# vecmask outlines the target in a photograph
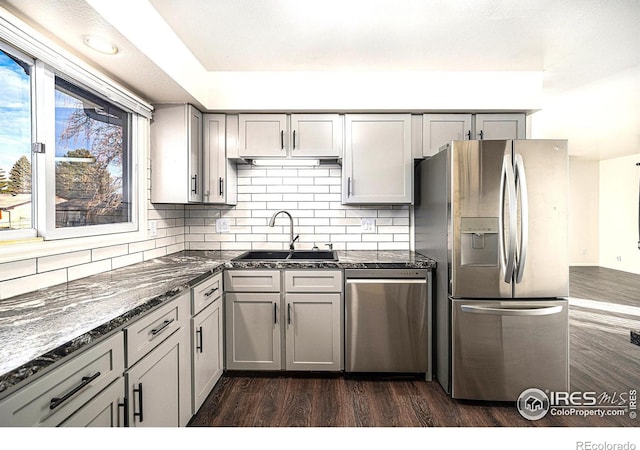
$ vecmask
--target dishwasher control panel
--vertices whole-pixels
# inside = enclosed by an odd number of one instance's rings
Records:
[[[345,278],[357,278],[361,279],[366,278],[382,279],[397,278],[426,278],[428,273],[429,269],[414,269],[410,268],[384,269],[375,269],[370,268],[366,269],[345,269]]]

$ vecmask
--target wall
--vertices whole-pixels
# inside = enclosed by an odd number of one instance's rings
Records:
[[[640,249],[638,249],[638,204],[640,169],[635,164],[640,161],[640,153],[632,155],[600,161],[600,186],[599,191],[600,201],[599,240],[600,266],[640,274]]]
[[[569,222],[569,265],[597,266],[599,262],[599,250],[598,241],[599,223],[598,219],[599,209],[599,161],[570,156],[569,165]]]
[[[288,249],[289,235],[288,217],[281,215],[277,217],[275,227],[268,227],[268,222],[273,213],[279,210],[287,210],[294,218],[294,235],[300,235],[296,248],[309,249],[315,244],[324,249],[324,243],[333,243],[336,250],[408,250],[410,241],[409,220],[409,206],[377,207],[347,206],[341,204],[341,167],[336,165],[307,168],[277,167],[259,167],[238,164],[238,204],[234,207],[187,205],[185,212],[185,245],[187,249]],[[230,230],[226,233],[216,233],[216,221],[219,217],[229,219]],[[372,231],[361,231],[361,218],[372,218],[375,222]]]

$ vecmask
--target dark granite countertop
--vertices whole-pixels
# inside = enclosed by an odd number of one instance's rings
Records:
[[[435,261],[416,253],[407,251],[338,251],[339,261],[231,261],[243,251],[185,251],[167,256],[0,301],[0,398],[10,393],[15,386],[30,377],[44,373],[65,357],[112,334],[129,322],[217,272],[228,269],[338,268],[435,268]]]

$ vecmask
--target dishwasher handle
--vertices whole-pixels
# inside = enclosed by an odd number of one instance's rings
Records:
[[[461,310],[468,313],[479,314],[499,315],[506,316],[539,316],[556,314],[561,312],[563,307],[559,305],[553,306],[547,306],[532,308],[509,308],[491,307],[471,305],[461,305]]]
[[[426,279],[417,278],[415,279],[404,279],[398,278],[396,279],[347,279],[345,284],[425,284],[427,283]]]

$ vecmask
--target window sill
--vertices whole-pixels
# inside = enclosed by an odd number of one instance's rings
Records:
[[[26,238],[7,240],[0,240],[0,246],[7,246],[17,244],[23,244],[28,243],[41,242],[45,240],[41,237],[35,237],[31,238]]]

